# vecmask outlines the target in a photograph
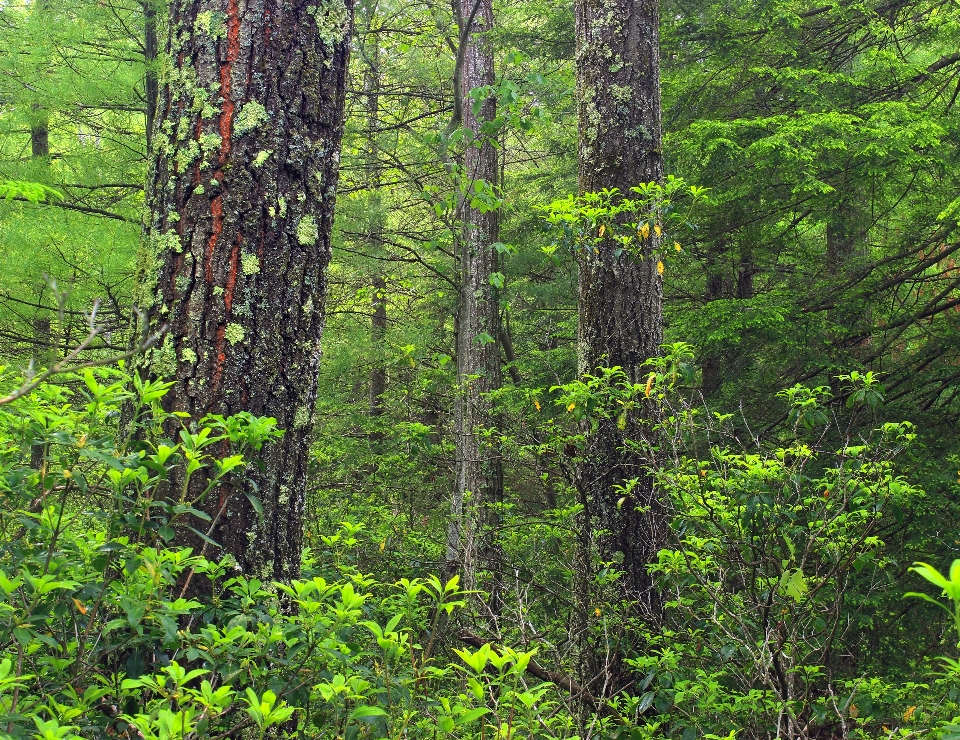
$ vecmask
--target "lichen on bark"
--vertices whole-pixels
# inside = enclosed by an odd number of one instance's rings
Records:
[[[208,413],[229,415],[241,411],[274,418],[286,434],[261,450],[261,462],[204,498],[202,506],[218,523],[210,535],[223,549],[214,551],[185,526],[178,529],[178,541],[216,558],[229,551],[242,571],[266,580],[288,580],[298,574],[308,452],[318,372],[334,201],[331,190],[337,181],[352,0],[269,0],[175,0],[170,8],[148,200],[150,210],[140,268],[155,320],[168,324],[168,339],[149,356],[146,371],[177,381],[164,401],[169,410],[187,412],[194,420]],[[263,505],[263,515],[257,514],[245,493],[255,493]],[[184,522],[206,532],[208,523]],[[312,312],[289,308],[313,305]]]

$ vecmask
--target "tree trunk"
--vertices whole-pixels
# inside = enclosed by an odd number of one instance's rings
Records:
[[[380,96],[380,38],[373,28],[375,5],[363,9],[365,38],[372,38],[372,43],[364,44],[361,50],[366,66],[364,74],[364,89],[366,97],[367,113],[366,186],[368,192],[368,246],[370,255],[379,256],[383,247],[384,221],[381,199],[381,169],[379,160]],[[382,274],[374,274],[371,282],[373,290],[371,327],[372,363],[369,375],[369,412],[372,419],[383,414],[383,396],[386,390],[387,374],[384,342],[388,325],[386,291],[387,284]],[[382,432],[374,431],[370,439],[377,441],[383,438]]]
[[[149,197],[151,213],[147,248],[159,267],[152,312],[170,331],[148,359],[152,374],[177,381],[163,402],[168,410],[186,412],[195,420],[209,413],[230,414],[242,411],[275,418],[286,434],[260,451],[261,466],[249,465],[244,476],[212,492],[199,506],[217,522],[210,535],[249,577],[287,581],[299,574],[306,478],[313,429],[332,224],[342,130],[352,0],[252,0],[241,6],[234,0],[177,0],[170,8],[170,32],[165,51],[171,70],[160,91]],[[200,550],[204,542],[183,526],[177,543]],[[259,497],[263,510],[259,515],[248,497]],[[186,522],[206,530],[206,522]]]
[[[144,16],[144,52],[145,74],[145,121],[147,152],[149,158],[151,151],[153,128],[156,114],[159,92],[159,82],[156,68],[158,53],[158,38],[157,33],[155,0],[145,0],[142,4]]]
[[[490,189],[498,182],[498,156],[490,135],[480,133],[482,124],[496,118],[496,98],[488,94],[475,114],[469,94],[472,89],[495,85],[493,51],[490,39],[480,35],[493,27],[493,0],[453,0],[461,31],[462,57],[458,79],[461,121],[474,138],[464,153],[465,189],[459,206],[462,221],[460,295],[457,323],[457,363],[458,385],[455,414],[456,436],[456,473],[447,548],[447,572],[461,572],[466,588],[483,587],[491,593],[487,607],[494,615],[500,611],[500,556],[495,540],[496,514],[492,506],[503,501],[503,475],[499,451],[482,433],[496,426],[488,394],[502,386],[499,340],[500,334],[499,295],[490,278],[497,270],[497,252],[493,245],[498,241],[499,217],[496,210],[481,211],[470,204],[477,182]],[[479,570],[490,573],[490,582],[479,583]]]
[[[625,449],[625,440],[642,436],[655,413],[651,405],[620,429],[615,419],[602,422],[594,434],[588,428],[583,454],[576,473],[578,491],[583,508],[576,559],[574,632],[579,644],[577,664],[579,682],[595,694],[607,695],[630,685],[622,661],[631,632],[615,628],[614,644],[602,644],[588,636],[599,594],[592,593],[593,557],[610,562],[623,573],[608,597],[623,607],[626,617],[641,617],[654,627],[661,619],[662,599],[646,569],[664,543],[666,525],[664,501],[654,486],[651,461],[638,452]],[[579,186],[581,193],[616,187],[626,196],[631,186],[662,179],[657,0],[576,0],[577,55],[576,59],[579,130]],[[585,249],[579,263],[579,371],[593,374],[599,366],[620,366],[631,380],[637,383],[645,373],[643,362],[659,354],[663,339],[662,280],[657,268],[658,237],[651,232],[639,255],[617,254],[612,240],[601,243],[597,252]],[[618,487],[630,479],[639,479],[626,501]]]

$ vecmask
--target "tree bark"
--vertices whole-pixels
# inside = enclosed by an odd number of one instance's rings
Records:
[[[491,284],[491,277],[497,270],[497,252],[494,246],[499,236],[499,217],[496,209],[484,211],[470,204],[476,182],[491,188],[498,182],[498,157],[492,136],[481,132],[482,124],[496,118],[496,98],[489,93],[475,114],[469,91],[495,84],[493,50],[489,37],[478,35],[493,29],[493,0],[454,0],[454,10],[460,24],[462,61],[455,84],[459,86],[460,120],[473,137],[464,154],[465,189],[459,206],[462,223],[460,293],[457,328],[456,460],[455,484],[447,546],[447,573],[461,572],[466,589],[481,587],[491,592],[487,607],[493,615],[499,613],[501,560],[494,536],[498,518],[492,506],[503,501],[503,477],[501,460],[496,446],[484,438],[484,431],[497,426],[488,394],[502,386],[499,297],[497,288]],[[479,570],[488,571],[490,582],[479,583]]]
[[[642,617],[651,627],[660,623],[663,601],[646,569],[664,543],[666,525],[665,504],[652,479],[652,461],[625,443],[645,434],[656,413],[651,404],[620,429],[615,419],[603,420],[595,433],[587,429],[585,447],[575,473],[582,511],[575,563],[575,603],[573,629],[577,644],[578,682],[601,697],[630,686],[622,660],[631,633],[619,629],[613,645],[590,639],[590,625],[599,602],[592,588],[594,558],[613,563],[622,573],[610,597],[622,607],[625,617]],[[576,0],[576,60],[579,131],[579,188],[582,193],[617,187],[627,197],[631,186],[662,179],[661,121],[657,0]],[[616,253],[613,241],[602,242],[597,251],[584,250],[579,263],[579,371],[594,374],[599,366],[620,366],[633,383],[646,374],[642,363],[659,354],[663,339],[662,280],[657,268],[658,237],[652,231],[638,254]],[[623,503],[619,485],[634,478],[639,481]]]
[[[232,414],[242,411],[275,418],[285,435],[263,447],[260,465],[248,465],[245,475],[211,493],[199,506],[217,522],[210,536],[235,559],[243,575],[284,582],[299,575],[306,478],[313,429],[331,232],[338,171],[353,0],[252,0],[242,5],[235,0],[177,0],[172,4],[165,52],[170,70],[160,89],[149,195],[150,214],[144,257],[156,260],[158,278],[152,288],[154,317],[170,326],[163,343],[148,357],[151,373],[177,382],[163,401],[167,410],[187,412],[194,421],[209,413]],[[177,542],[201,550],[202,540],[182,525]],[[249,497],[259,497],[263,510],[259,515]],[[206,531],[206,522],[186,522]],[[190,495],[197,494],[204,484],[199,480]]]

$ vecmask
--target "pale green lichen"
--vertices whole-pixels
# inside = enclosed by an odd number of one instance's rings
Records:
[[[308,6],[307,10],[314,17],[317,27],[318,36],[329,48],[344,40],[349,27],[350,13],[344,0],[321,0],[317,4]]]
[[[314,306],[313,302],[312,295],[307,298],[307,300],[303,307],[304,313],[308,315],[313,313]]]
[[[242,270],[245,275],[253,275],[260,272],[260,261],[256,254],[246,253],[241,256],[241,264]]]
[[[181,359],[186,362],[190,364],[196,364],[198,358],[196,353],[193,349],[189,348],[185,348],[181,350]]]
[[[205,154],[220,149],[222,142],[222,138],[219,134],[213,133],[210,133],[201,135],[199,143],[201,149]]]
[[[278,198],[279,214],[281,218],[286,218],[287,210],[287,200],[282,196]]]
[[[293,425],[295,429],[299,429],[308,425],[310,421],[310,412],[306,406],[301,406],[297,411],[294,418]]]
[[[267,150],[258,152],[253,161],[253,165],[256,167],[261,167],[272,154],[274,150]]]
[[[240,324],[230,323],[226,327],[224,336],[229,341],[231,345],[235,345],[243,341],[245,336],[244,328]]]
[[[163,254],[165,251],[170,250],[176,253],[181,253],[183,249],[179,236],[175,231],[168,231],[160,234],[153,234],[152,239],[154,249],[157,255]]]
[[[220,296],[224,294],[224,288],[221,286],[214,286],[213,291],[212,291],[214,296]]]
[[[297,226],[296,235],[298,243],[302,245],[312,245],[317,242],[319,235],[318,227],[315,220],[312,215],[307,214],[301,218]]]
[[[215,12],[205,11],[197,14],[194,27],[201,32],[210,36],[216,40],[226,37],[227,32],[226,23],[226,16],[221,12]]]
[[[233,129],[235,135],[241,135],[253,130],[270,119],[270,117],[264,106],[257,101],[253,100],[248,102],[242,107],[235,120]]]

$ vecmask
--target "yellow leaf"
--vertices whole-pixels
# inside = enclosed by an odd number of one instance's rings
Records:
[[[595,609],[595,616],[599,617],[602,613],[601,609],[599,607]]]
[[[599,231],[598,235],[601,239],[604,235],[605,231],[605,225],[601,225]]]
[[[915,711],[917,707],[915,706],[910,706],[906,711],[903,716],[903,720],[908,721],[912,718]]]
[[[386,540],[384,540],[379,544],[379,549],[381,553],[385,551]]]
[[[659,224],[658,224],[654,226],[654,231],[657,237],[660,237],[662,234],[662,230]]]
[[[87,614],[88,609],[76,598],[71,598],[78,610],[83,615]]]
[[[643,239],[648,239],[650,232],[650,227],[648,223],[644,223],[637,232]]]
[[[674,245],[675,250],[678,252],[682,251],[682,248],[679,242],[675,242]]]
[[[657,266],[657,268],[658,274],[663,275],[664,271],[664,265],[662,261],[658,261]]]
[[[68,479],[72,477],[72,471],[67,469],[64,469],[62,474],[64,478]]]
[[[655,376],[652,372],[648,378],[645,390],[645,396],[649,399],[655,378]]]
[[[534,405],[536,409],[539,412],[541,410],[541,406],[538,400],[534,400]]]
[[[575,403],[570,403],[567,408],[567,412],[571,412],[575,409],[576,405]]]

